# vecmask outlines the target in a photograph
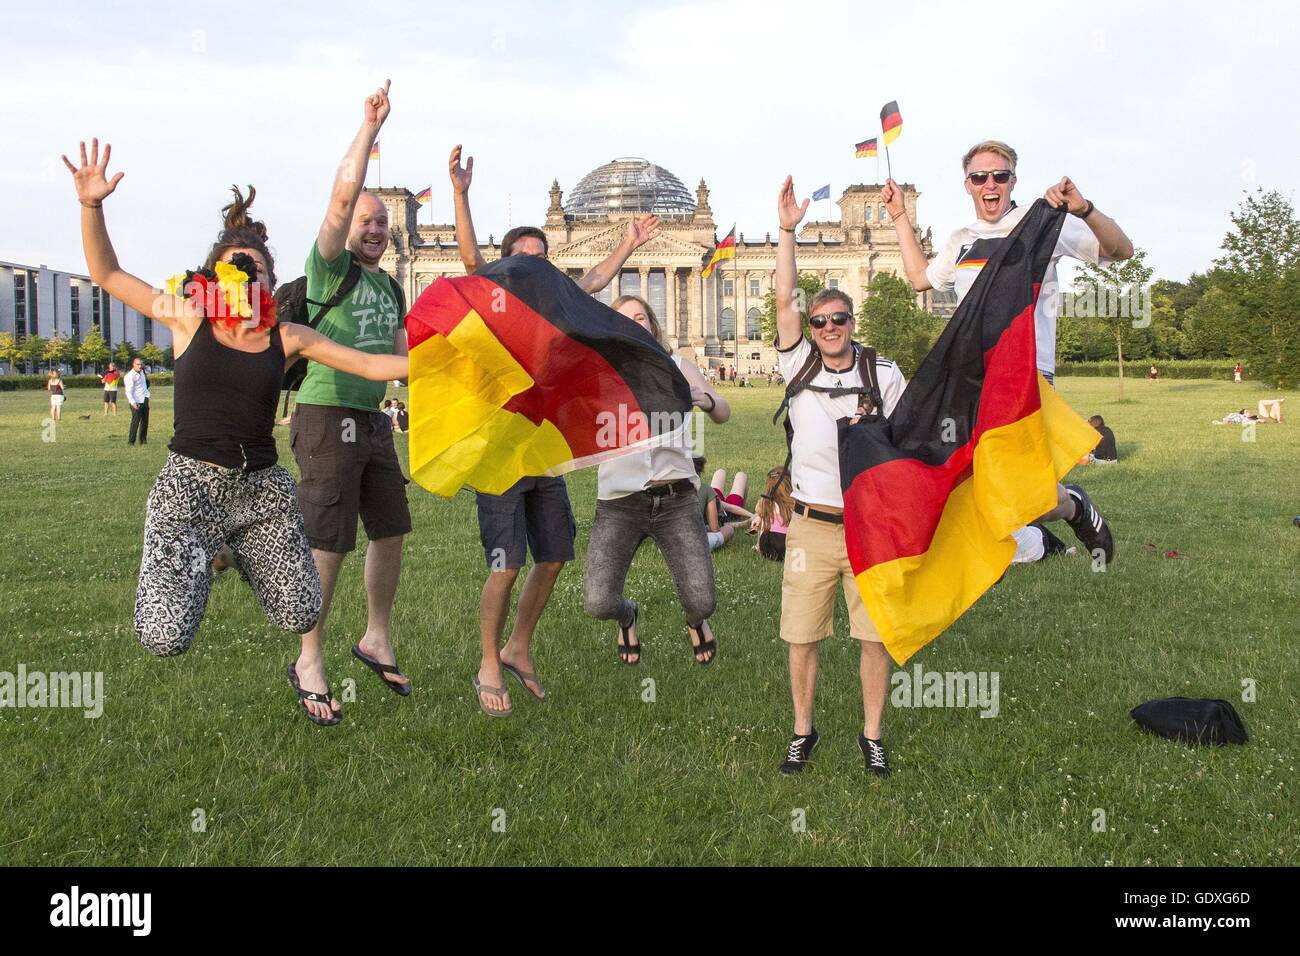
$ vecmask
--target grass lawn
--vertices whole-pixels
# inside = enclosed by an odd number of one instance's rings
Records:
[[[1266,395],[1256,384],[1132,380],[1119,404],[1113,380],[1062,378],[1059,388],[1081,414],[1101,413],[1117,433],[1122,463],[1074,471],[1116,530],[1117,562],[1100,574],[1081,556],[1013,570],[952,628],[913,659],[928,670],[998,672],[1001,712],[983,720],[976,709],[887,709],[885,736],[895,774],[885,782],[866,778],[855,741],[862,722],[856,650],[846,635],[825,642],[817,721],[823,744],[801,778],[776,774],[792,729],[784,647],[777,634],[781,567],[758,558],[743,535],[717,556],[719,661],[706,670],[695,665],[668,575],[654,548],[642,549],[628,581],[641,606],[642,665],[619,664],[613,628],[583,615],[580,565],[594,511],[595,471],[568,478],[579,524],[579,560],[565,571],[538,633],[535,662],[552,698],[541,705],[519,691],[511,720],[480,715],[469,681],[477,666],[477,602],[484,571],[471,492],[444,501],[410,486],[416,531],[408,540],[394,626],[400,662],[417,690],[405,701],[381,687],[347,652],[365,627],[360,551],[347,561],[331,618],[328,660],[336,694],[356,683],[341,726],[317,729],[303,717],[283,673],[298,641],[269,627],[244,583],[230,573],[217,584],[195,647],[180,658],[154,659],[137,644],[131,622],[145,499],[164,459],[171,428],[171,389],[158,389],[148,447],[125,446],[129,409],[103,420],[96,390],[71,390],[55,442],[43,441],[44,392],[0,393],[0,671],[103,671],[106,701],[99,720],[70,709],[0,709],[0,743],[7,785],[0,789],[0,864],[733,864],[1192,865],[1300,863],[1294,784],[1300,739],[1297,632],[1300,489],[1300,398],[1291,393],[1293,422],[1259,427],[1253,443],[1210,420]],[[1249,746],[1196,749],[1138,733],[1127,712],[1145,699],[1177,695],[1229,699],[1253,734]],[[778,391],[726,391],[737,407],[731,423],[706,432],[709,464],[760,476],[784,458],[783,434],[769,423]],[[1256,702],[1241,702],[1244,680],[1256,681]],[[281,461],[296,472],[281,428]]]

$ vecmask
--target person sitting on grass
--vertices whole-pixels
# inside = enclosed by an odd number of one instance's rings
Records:
[[[724,523],[747,521],[753,519],[753,514],[745,508],[748,486],[748,478],[745,472],[737,472],[732,481],[730,492],[725,494],[723,490],[726,486],[727,471],[719,467],[713,474],[710,486],[717,498],[719,520]]]
[[[1117,444],[1113,431],[1106,425],[1103,418],[1097,414],[1089,418],[1089,423],[1101,436],[1101,440],[1090,455],[1090,459],[1095,462],[1113,463],[1118,460]]]
[[[223,226],[202,268],[171,280],[165,293],[122,269],[106,229],[103,201],[115,191],[124,174],[106,175],[112,148],[93,139],[89,156],[82,142],[79,166],[62,157],[72,176],[81,210],[82,239],[91,280],[118,301],[170,329],[175,352],[174,433],[166,462],[148,498],[134,615],[137,637],[146,649],[158,656],[178,656],[192,645],[204,616],[213,580],[211,563],[223,544],[229,545],[237,568],[253,590],[268,619],[276,626],[299,635],[314,628],[322,606],[320,580],[307,542],[294,479],[278,464],[273,424],[285,368],[301,356],[378,382],[408,375],[406,356],[374,355],[339,346],[307,325],[276,322],[273,297],[275,274],[265,226],[247,215],[256,193],[250,186],[247,199],[235,188],[234,201],[223,209]],[[292,663],[287,674],[309,719],[322,726],[340,723],[341,713],[321,674],[318,682],[301,681]]]
[[[727,544],[735,535],[735,525],[725,520],[720,511],[719,500],[715,490],[701,480],[698,492],[698,502],[701,516],[704,522],[710,551],[717,551]],[[697,457],[692,460],[697,475],[701,478],[706,459]]]
[[[1262,420],[1271,420],[1279,423],[1282,422],[1282,403],[1285,397],[1273,399],[1261,399],[1258,403],[1258,417]]]
[[[789,474],[782,465],[768,471],[765,489],[756,506],[756,512],[750,523],[749,533],[758,534],[758,541],[754,547],[767,560],[784,561],[786,548],[786,536],[794,505]]]

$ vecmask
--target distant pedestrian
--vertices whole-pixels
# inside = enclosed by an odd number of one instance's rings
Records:
[[[113,415],[115,416],[117,407],[116,403],[118,390],[123,376],[117,369],[114,363],[110,362],[106,373],[100,379],[103,386],[103,414],[107,417],[111,405]]]
[[[46,387],[50,394],[50,417],[55,421],[61,420],[61,409],[65,399],[63,382],[57,369],[52,369],[49,374]]]
[[[1157,368],[1154,364],[1150,366],[1149,377],[1151,381],[1156,381],[1158,378],[1158,372]]]
[[[1241,365],[1239,362],[1234,365],[1234,382],[1238,383],[1242,383],[1242,374],[1243,370]]]
[[[407,432],[409,429],[409,414],[403,401],[396,401],[396,410],[393,417],[395,429],[400,432]]]
[[[138,437],[139,444],[143,446],[147,441],[149,418],[149,401],[150,395],[147,376],[144,371],[142,360],[138,357],[133,360],[132,368],[125,377],[123,383],[132,413],[128,436],[128,445],[135,445]]]

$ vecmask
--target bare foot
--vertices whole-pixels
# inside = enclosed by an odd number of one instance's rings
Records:
[[[328,686],[323,664],[323,657],[308,658],[300,655],[295,664],[295,668],[299,683],[303,690],[320,694],[326,693]],[[302,700],[302,705],[315,716],[321,719],[330,719],[332,715],[341,712],[341,704],[335,699],[331,702]]]
[[[368,631],[358,644],[363,653],[385,665],[396,666],[396,660],[395,653],[387,636],[381,635],[373,635]],[[410,683],[410,679],[403,675],[386,672],[383,675],[384,679],[392,683],[405,685]]]
[[[500,712],[510,711],[512,707],[509,694],[504,685],[503,674],[498,663],[494,661],[484,661],[477,675],[477,679],[480,687],[479,696],[482,705],[491,711]],[[501,693],[490,692],[489,688],[501,688]]]
[[[524,685],[536,699],[543,701],[546,697],[546,692],[537,678],[530,654],[519,654],[513,650],[508,640],[500,653],[500,659],[503,665],[508,665],[518,672]]]

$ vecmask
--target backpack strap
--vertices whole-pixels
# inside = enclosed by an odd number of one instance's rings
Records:
[[[389,280],[391,288],[398,304],[399,310],[398,316],[400,322],[405,317],[407,310],[406,301],[403,289],[395,277],[389,274],[385,273]]]
[[[874,347],[864,346],[859,350],[858,361],[858,369],[863,388],[859,393],[861,406],[869,413],[883,414],[883,399],[879,384],[877,369],[877,352]]]
[[[820,352],[810,344],[810,350],[804,364],[787,385],[782,402],[774,414],[772,421],[776,424],[782,413],[787,411],[789,403],[795,396],[807,388],[811,382],[822,369],[822,363]]]
[[[348,271],[332,296],[324,304],[313,300],[305,299],[307,304],[320,306],[319,310],[308,321],[309,328],[316,328],[323,317],[330,311],[337,306],[353,291],[360,279],[362,268],[353,258],[350,263]]]

